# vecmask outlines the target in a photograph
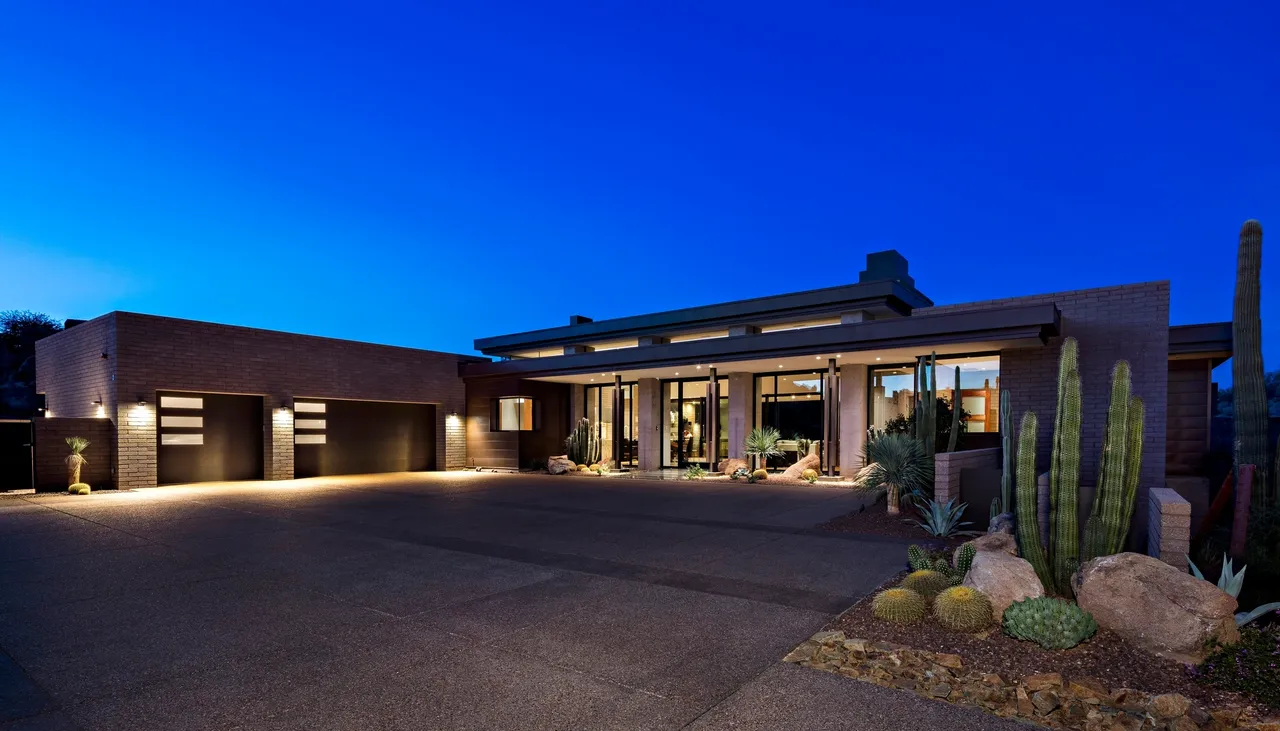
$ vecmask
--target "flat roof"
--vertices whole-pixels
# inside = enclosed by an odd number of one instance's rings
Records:
[[[892,280],[883,280],[739,300],[716,304],[574,324],[519,333],[475,339],[475,348],[483,353],[501,355],[542,348],[611,340],[644,335],[663,335],[712,329],[722,329],[735,325],[766,325],[862,310],[875,316],[895,318],[910,314],[911,309],[932,306],[932,301],[911,286]]]

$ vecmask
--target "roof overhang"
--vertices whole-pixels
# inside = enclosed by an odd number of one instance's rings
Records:
[[[932,302],[913,288],[890,279],[737,301],[634,316],[595,321],[475,340],[475,348],[489,356],[596,341],[606,341],[645,335],[663,335],[725,328],[734,325],[762,325],[832,315],[861,310],[875,317],[898,318],[910,314],[913,308],[930,306]]]
[[[1188,325],[1172,326],[1169,331],[1169,359],[1174,360],[1203,359],[1211,360],[1215,368],[1233,355],[1233,334],[1231,321]]]
[[[1060,332],[1060,313],[1054,304],[1038,304],[897,318],[815,328],[627,348],[560,356],[465,364],[460,368],[464,378],[506,377],[537,378],[607,372],[655,370],[672,366],[773,360],[803,356],[841,355],[845,362],[858,362],[853,354],[877,351],[919,354],[945,346],[948,352],[961,352],[1042,345]]]

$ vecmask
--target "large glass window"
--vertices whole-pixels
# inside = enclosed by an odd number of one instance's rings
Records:
[[[690,464],[710,465],[708,402],[708,379],[692,379],[680,381],[667,381],[663,383],[664,404],[667,417],[665,427],[666,437],[663,441],[663,464],[667,466],[684,466]],[[719,403],[717,407],[720,415],[717,439],[719,446],[718,454],[722,458],[727,456],[728,406],[729,382],[727,378],[718,378]]]
[[[965,412],[966,433],[999,432],[999,354],[975,356],[940,358],[937,362],[937,395],[949,404],[955,404],[958,392],[960,403]],[[871,424],[875,429],[907,430],[915,406],[917,373],[914,363],[873,369],[871,373]],[[956,384],[955,369],[960,367],[960,384]]]
[[[535,400],[527,397],[510,397],[495,399],[491,422],[493,431],[532,431],[536,429],[536,407]]]
[[[819,454],[823,437],[824,408],[823,404],[825,371],[760,375],[756,377],[757,400],[755,418],[756,426],[777,428],[781,436],[779,447],[785,454],[781,459],[770,461],[779,465],[790,464],[809,454]]]
[[[586,416],[600,439],[602,456],[611,458],[615,438],[621,439],[622,455],[622,466],[631,466],[636,463],[637,455],[638,414],[634,408],[635,383],[624,383],[621,388],[623,412],[617,422],[613,417],[613,403],[615,387],[611,385],[601,386],[586,386],[585,391],[585,404]],[[615,436],[615,429],[619,430]]]

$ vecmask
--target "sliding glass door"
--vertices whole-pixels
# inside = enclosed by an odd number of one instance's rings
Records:
[[[718,454],[722,457],[727,455],[728,394],[729,382],[727,378],[718,378],[719,403],[713,406],[708,403],[709,378],[662,382],[662,390],[666,414],[665,425],[665,437],[662,441],[662,464],[667,467],[683,467],[695,464],[711,469],[708,421],[708,408],[719,408],[719,432],[715,437],[719,443]]]
[[[619,419],[615,420],[613,412],[615,387],[611,385],[603,386],[586,386],[585,391],[585,404],[586,416],[601,442],[602,459],[612,459],[614,439],[620,439],[622,451],[621,467],[635,466],[637,461],[638,412],[634,408],[636,383],[625,383],[621,385],[622,403],[622,412]]]

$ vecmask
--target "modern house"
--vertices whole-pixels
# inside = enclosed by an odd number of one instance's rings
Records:
[[[789,459],[816,453],[826,474],[847,474],[858,467],[868,431],[909,416],[917,394],[918,357],[937,353],[937,394],[966,411],[965,448],[998,447],[1000,393],[1009,392],[1016,418],[1030,408],[1048,425],[1055,409],[1056,359],[1064,336],[1079,340],[1083,391],[1082,476],[1096,473],[1107,406],[1110,369],[1119,358],[1131,362],[1134,393],[1148,405],[1142,487],[1162,487],[1168,475],[1197,474],[1208,449],[1212,368],[1231,355],[1230,323],[1169,327],[1169,283],[1153,282],[962,304],[936,305],[916,287],[903,256],[889,250],[872,254],[855,284],[607,320],[572,315],[564,326],[475,340],[481,358],[117,312],[77,325],[37,343],[38,389],[46,395],[49,423],[67,417],[106,419],[114,424],[113,463],[116,484],[126,488],[178,482],[473,467],[528,468],[560,452],[572,424],[585,417],[600,437],[605,456],[621,467],[650,471],[741,456],[743,436],[756,425],[779,428]],[[1051,433],[1041,428],[1039,449],[1046,465]]]

